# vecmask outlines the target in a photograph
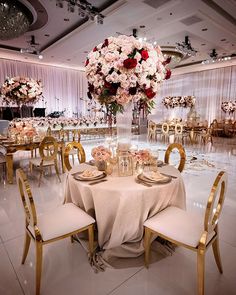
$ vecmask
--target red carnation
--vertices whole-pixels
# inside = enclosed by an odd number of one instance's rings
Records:
[[[145,62],[149,57],[148,51],[144,50],[142,50],[141,53],[142,58]]]
[[[172,70],[168,69],[167,70],[165,77],[166,80],[170,78],[171,76],[171,71]]]
[[[123,64],[125,68],[130,69],[132,69],[136,67],[137,63],[137,59],[130,58],[126,58],[128,59],[124,60]]]
[[[85,65],[86,67],[89,63],[89,59],[86,59]]]
[[[98,51],[97,47],[95,46],[93,50],[93,52]]]
[[[151,90],[153,89],[149,88],[147,89],[145,89],[145,93],[148,98],[151,99],[157,94]]]

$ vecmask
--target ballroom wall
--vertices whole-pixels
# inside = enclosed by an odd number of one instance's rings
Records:
[[[164,81],[159,94],[156,99],[156,107],[153,113],[158,117],[162,118],[177,117],[185,118],[190,109],[177,108],[173,109],[166,109],[161,102],[162,98],[166,96],[171,96],[194,95],[196,98],[196,111],[200,114],[201,118],[206,119],[210,122],[215,118],[222,119],[226,117],[226,115],[221,109],[221,102],[223,101],[236,100],[236,65],[227,67],[190,73],[181,75],[172,76],[171,79]]]
[[[3,83],[6,77],[24,76],[42,80],[43,86],[43,92],[44,100],[40,100],[34,107],[46,107],[46,112],[47,114],[54,111],[61,111],[66,110],[64,115],[71,116],[76,112],[86,112],[86,102],[80,98],[87,98],[87,81],[84,72],[76,70],[44,65],[8,60],[4,59],[0,59],[0,85]],[[3,104],[0,98],[0,106]]]

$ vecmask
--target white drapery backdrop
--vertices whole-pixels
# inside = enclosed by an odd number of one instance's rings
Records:
[[[24,76],[41,80],[43,85],[43,92],[44,100],[41,100],[34,105],[34,107],[46,107],[46,112],[47,114],[54,111],[61,111],[65,110],[65,116],[71,117],[75,113],[86,113],[86,103],[83,99],[87,99],[87,80],[84,72],[76,70],[45,65],[41,65],[3,59],[0,59],[0,84],[2,85],[7,77]],[[1,99],[0,100],[0,105],[3,105]]]
[[[195,103],[196,110],[200,115],[201,119],[206,120],[211,123],[213,119],[223,119],[227,116],[221,109],[221,105],[222,101],[236,100],[236,66],[227,67],[190,73],[181,75],[173,76],[170,79],[163,82],[160,92],[156,99],[156,105],[155,109],[152,113],[156,118],[165,119],[176,117],[181,117],[185,120],[190,108],[184,108],[166,109],[162,103],[162,98],[166,96],[183,96],[194,95],[196,98],[196,105]]]

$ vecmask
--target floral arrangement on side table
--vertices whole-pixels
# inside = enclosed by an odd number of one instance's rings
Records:
[[[0,92],[1,96],[6,103],[7,105],[11,102],[18,104],[16,105],[27,104],[33,104],[37,102],[42,94],[42,85],[41,81],[32,79],[33,78],[21,77],[15,77],[11,78],[7,78],[2,86],[1,85]]]
[[[164,59],[163,55],[159,46],[154,49],[153,45],[146,42],[142,42],[131,36],[122,35],[118,37],[110,37],[98,45],[89,53],[85,64],[89,90],[88,94],[90,99],[95,98],[100,104],[105,105],[114,116],[118,112],[122,112],[125,105],[132,101],[139,102],[139,104],[149,110],[154,107],[153,99],[158,91],[161,81],[170,78],[171,72],[165,67],[167,63]]]
[[[222,101],[221,108],[226,114],[228,112],[229,114],[233,114],[236,109],[236,100],[235,102],[229,101],[224,101],[223,103]]]
[[[162,102],[166,108],[184,107],[185,108],[190,107],[190,108],[194,106],[196,100],[194,96],[172,96],[174,97],[168,96],[163,98]]]

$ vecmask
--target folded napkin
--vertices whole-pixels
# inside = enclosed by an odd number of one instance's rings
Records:
[[[162,180],[166,178],[166,176],[162,175],[159,171],[153,172],[155,171],[151,171],[149,172],[144,172],[143,175],[144,177],[153,181],[157,181]]]

